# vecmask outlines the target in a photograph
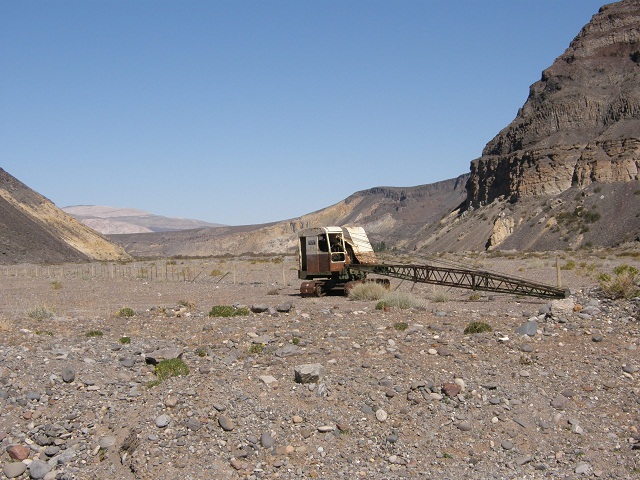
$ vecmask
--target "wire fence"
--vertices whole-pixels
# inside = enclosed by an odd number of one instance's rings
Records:
[[[101,263],[46,265],[10,265],[0,266],[0,279],[25,278],[39,278],[55,280],[59,280],[71,278],[85,280],[97,279],[130,280],[141,280],[151,282],[193,282],[218,283],[224,281],[230,283],[247,280],[247,265],[260,269],[260,262],[256,260],[236,261],[226,262],[223,266],[214,264],[210,262],[199,262],[195,261],[158,263],[150,262],[139,262],[123,264],[115,263]],[[290,281],[293,260],[286,258],[282,261],[282,272],[283,282]]]

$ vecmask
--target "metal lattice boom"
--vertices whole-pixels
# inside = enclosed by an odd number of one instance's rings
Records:
[[[488,272],[476,270],[470,270],[429,265],[388,265],[384,264],[370,265],[362,264],[358,265],[351,265],[350,268],[357,270],[415,282],[440,285],[473,290],[555,299],[566,298],[569,292],[560,288]]]

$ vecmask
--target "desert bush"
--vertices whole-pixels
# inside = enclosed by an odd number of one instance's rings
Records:
[[[54,312],[46,306],[41,305],[35,307],[31,309],[26,312],[28,317],[32,319],[40,320],[47,319],[51,318],[55,316]]]
[[[128,307],[124,307],[119,310],[118,309],[117,315],[124,318],[127,317],[132,317],[136,315],[135,311],[132,309]]]
[[[638,285],[640,281],[639,270],[635,267],[624,264],[614,268],[614,275],[602,274],[599,277],[600,285],[603,292],[608,296],[614,299],[619,299],[623,298],[628,299],[638,296],[640,293],[640,288]]]
[[[89,330],[85,335],[90,338],[103,336],[103,332],[99,330]]]
[[[562,271],[563,270],[571,270],[575,269],[576,265],[576,262],[573,260],[567,260],[565,264],[560,267]]]
[[[406,330],[408,328],[408,324],[405,322],[396,322],[393,327],[395,330],[402,331]]]
[[[256,343],[258,344],[252,344],[250,348],[249,349],[249,353],[252,354],[259,354],[263,353],[265,345],[261,343]]]
[[[218,269],[215,269],[210,272],[210,276],[214,277],[223,275],[225,273]]]
[[[481,296],[479,293],[475,292],[471,294],[469,298],[471,302],[472,301],[476,301],[480,300]]]
[[[52,287],[54,290],[58,290],[62,288],[62,284],[61,282],[57,280],[53,280],[51,283]]]
[[[232,306],[227,306],[221,305],[212,307],[208,315],[210,317],[223,317],[244,316],[249,315],[249,308],[239,308]]]
[[[169,359],[163,360],[156,364],[154,373],[159,381],[163,381],[169,378],[179,376],[185,376],[189,374],[189,368],[184,361],[178,358]]]
[[[472,334],[486,332],[491,332],[493,327],[483,322],[470,322],[464,330],[464,334]]]
[[[399,309],[407,309],[419,307],[424,307],[424,301],[416,297],[410,293],[400,292],[399,291],[389,292],[385,290],[386,293],[382,300],[386,306]]]
[[[124,336],[120,338],[119,341],[121,344],[130,344],[131,342],[131,338],[126,336]]]
[[[348,298],[355,300],[382,300],[389,292],[384,286],[374,282],[364,282],[356,285],[349,291]]]
[[[450,299],[449,295],[445,290],[439,289],[434,289],[432,300],[435,302],[440,303],[445,303],[449,301]]]

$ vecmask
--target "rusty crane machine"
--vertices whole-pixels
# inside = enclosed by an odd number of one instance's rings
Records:
[[[389,279],[367,279],[367,274],[375,274],[385,277],[391,277],[418,283],[425,283],[474,290],[553,299],[566,298],[569,291],[548,285],[480,270],[431,265],[399,264],[379,263],[363,227],[343,227],[330,226],[305,229],[299,232],[299,265],[298,276],[303,281],[300,290],[302,296],[322,296],[332,291],[343,291],[347,293],[355,284],[367,281],[374,281],[389,286]]]

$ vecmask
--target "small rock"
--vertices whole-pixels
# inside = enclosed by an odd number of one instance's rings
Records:
[[[456,425],[459,430],[464,431],[471,431],[472,429],[472,425],[467,421],[463,421],[461,422],[460,422]]]
[[[524,455],[516,458],[515,461],[517,465],[521,466],[530,462],[534,459],[533,458],[531,455]]]
[[[170,415],[162,414],[155,419],[155,423],[158,428],[163,428],[167,426],[168,426],[172,419],[168,416]]]
[[[580,462],[575,469],[575,473],[578,474],[587,474],[590,470],[590,466],[589,464],[585,462]]]
[[[538,328],[538,323],[534,320],[530,320],[521,326],[516,329],[515,332],[522,335],[534,336],[537,332]]]
[[[15,460],[20,462],[25,459],[29,457],[30,450],[28,447],[21,445],[15,445],[8,448],[7,452],[11,458]]]
[[[387,421],[388,415],[386,411],[382,409],[378,409],[375,413],[375,415],[378,421],[383,422]]]
[[[501,443],[501,447],[506,450],[512,450],[514,447],[514,445],[511,441],[507,440],[502,440]]]
[[[44,478],[47,473],[51,470],[51,466],[44,462],[40,460],[35,460],[28,466],[29,474],[32,479],[40,479]]]
[[[65,383],[70,383],[74,381],[75,380],[76,374],[75,369],[71,366],[65,366],[62,371],[62,378]]]
[[[550,405],[554,408],[560,410],[564,409],[569,399],[566,397],[562,395],[558,395],[551,401]]]
[[[331,425],[324,425],[319,427],[318,426],[317,430],[322,433],[326,433],[331,432],[335,430],[335,427]]]
[[[269,448],[273,446],[275,444],[275,440],[270,433],[271,432],[264,432],[261,436],[260,441],[261,445],[265,448]]]
[[[230,418],[225,415],[220,415],[218,419],[218,422],[221,428],[226,431],[232,431],[235,427],[234,423],[233,422]]]
[[[462,389],[459,384],[447,382],[449,383],[444,383],[442,387],[442,391],[446,396],[450,397],[454,397],[459,394],[462,390]]]
[[[294,368],[295,379],[296,383],[300,383],[304,384],[311,383],[317,383],[324,375],[324,369],[322,365],[318,364],[305,364],[303,365],[299,365]]]
[[[110,436],[104,436],[100,438],[98,442],[99,446],[103,449],[107,449],[115,445],[116,441],[116,437],[114,436],[108,435]]]
[[[14,478],[18,477],[24,473],[27,469],[27,465],[21,462],[12,462],[4,465],[3,470],[4,475],[8,478]]]

